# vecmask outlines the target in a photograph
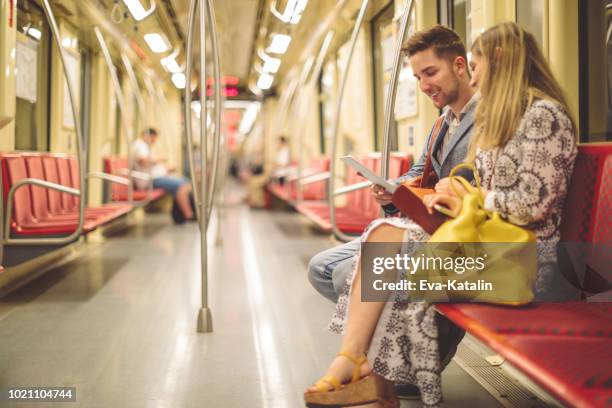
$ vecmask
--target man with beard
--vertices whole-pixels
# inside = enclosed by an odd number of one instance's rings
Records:
[[[474,121],[474,113],[478,98],[475,89],[471,86],[465,47],[460,38],[454,31],[446,27],[438,25],[430,29],[418,32],[409,38],[403,50],[408,54],[413,73],[419,83],[421,91],[427,95],[438,109],[445,109],[432,128],[420,158],[407,173],[401,176],[396,182],[409,182],[418,187],[425,177],[438,192],[448,192],[450,188],[448,176],[452,168],[463,161],[466,156]],[[319,253],[310,260],[308,268],[310,282],[317,291],[335,303],[345,284],[354,263],[353,259],[360,249],[360,238]],[[441,321],[439,327],[440,355],[443,366],[450,361],[456,350],[457,344],[465,333],[440,316]],[[394,216],[398,211],[391,201],[391,195],[381,187],[374,185],[371,192],[386,214]],[[414,386],[400,386],[397,391],[400,396],[418,396],[418,389]]]

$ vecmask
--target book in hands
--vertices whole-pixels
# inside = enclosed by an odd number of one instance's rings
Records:
[[[418,224],[430,235],[437,230],[440,225],[448,219],[447,215],[442,214],[439,209],[432,214],[428,212],[427,208],[423,202],[423,196],[430,194],[434,194],[436,190],[429,188],[414,187],[406,183],[399,185],[393,194],[392,202],[401,212],[404,216],[408,217],[413,221]]]
[[[383,188],[392,195],[396,191],[397,185],[391,183],[386,180],[373,172],[351,156],[344,156],[339,158],[346,164],[350,166],[357,171],[358,175],[359,174],[374,184],[379,186]]]

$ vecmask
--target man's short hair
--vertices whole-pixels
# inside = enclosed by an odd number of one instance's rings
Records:
[[[437,57],[446,59],[452,63],[456,57],[460,56],[467,60],[466,48],[458,34],[450,28],[441,25],[437,25],[429,29],[418,31],[407,40],[402,49],[410,57],[419,52],[432,48]]]
[[[158,133],[156,129],[151,127],[152,128],[148,128],[143,131],[143,135],[148,136],[158,136]]]

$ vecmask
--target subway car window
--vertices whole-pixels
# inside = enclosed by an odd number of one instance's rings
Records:
[[[544,16],[544,11],[545,3],[549,0],[516,0],[516,16],[518,24],[533,34],[542,48],[543,42],[544,26],[543,22]]]
[[[39,150],[43,151],[48,149],[48,136],[50,60],[49,55],[50,43],[50,31],[37,2],[29,0],[18,0],[17,5],[17,22],[16,65],[16,104],[15,137],[16,148],[24,150]]]
[[[580,1],[580,42],[580,119],[581,141],[586,142],[612,141],[612,4],[611,0]]]
[[[471,14],[470,10],[471,6],[471,0],[438,0],[437,6],[438,8],[438,23],[451,27],[459,36],[463,41],[469,51],[472,42],[471,23]]]

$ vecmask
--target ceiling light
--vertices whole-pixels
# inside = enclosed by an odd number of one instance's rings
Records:
[[[157,33],[150,33],[144,35],[144,39],[151,50],[155,53],[160,53],[168,51],[170,49],[170,45],[168,41],[164,36]]]
[[[267,50],[269,52],[278,54],[282,54],[286,52],[291,41],[291,36],[282,34],[272,34],[272,41],[270,45]]]
[[[181,72],[182,70],[180,66],[178,64],[175,58],[171,55],[161,59],[160,62],[161,64],[168,72],[173,73]]]
[[[32,27],[26,27],[28,26],[24,27],[25,33],[27,35],[28,35],[37,40],[39,40],[42,38],[42,34],[40,30],[38,28]]]
[[[124,4],[126,5],[132,16],[136,21],[140,21],[144,19],[150,15],[155,11],[156,5],[154,0],[151,1],[151,6],[149,10],[145,10],[139,0],[123,0]]]
[[[272,75],[266,74],[262,74],[259,78],[257,84],[258,89],[266,90],[270,88],[273,82],[274,78]]]
[[[262,68],[263,72],[266,73],[276,73],[278,70],[280,66],[281,62],[279,59],[273,58],[271,58],[266,61],[265,62]]]
[[[66,48],[70,48],[72,43],[70,37],[64,37],[61,42],[63,47]]]
[[[252,128],[253,125],[256,119],[260,109],[260,102],[251,102],[244,113],[239,126],[239,132],[244,135],[248,134]]]
[[[291,23],[289,24],[295,24],[299,23],[300,20],[303,12],[307,4],[308,0],[297,0],[297,5],[296,5],[291,18],[289,22]]]
[[[171,78],[173,83],[176,88],[180,89],[184,89],[186,85],[186,78],[184,74],[182,73],[174,73]]]

